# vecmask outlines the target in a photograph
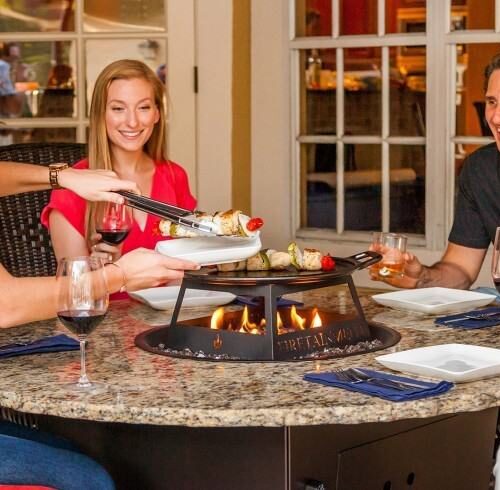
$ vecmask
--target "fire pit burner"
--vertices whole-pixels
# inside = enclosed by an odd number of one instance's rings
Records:
[[[199,359],[253,361],[278,361],[303,360],[342,356],[381,349],[399,342],[399,334],[385,327],[367,323],[351,276],[352,272],[378,262],[381,258],[380,254],[368,251],[346,258],[337,258],[335,271],[299,271],[293,270],[252,272],[248,271],[218,272],[213,269],[186,272],[173,313],[170,325],[145,332],[136,338],[136,345],[148,351],[160,354]],[[229,291],[236,294],[261,297],[261,306],[225,312],[222,308],[209,316],[187,320],[177,321],[186,289]],[[327,309],[309,308],[277,308],[277,302],[282,295],[331,286],[347,283],[355,312],[334,312]]]
[[[370,340],[362,341],[352,344],[348,344],[343,347],[325,347],[321,350],[317,350],[307,354],[300,355],[286,359],[290,361],[299,361],[316,360],[336,357],[343,357],[381,350],[396,344],[400,339],[400,334],[391,328],[375,323],[368,323],[370,334]],[[173,357],[185,358],[199,360],[222,361],[249,361],[250,359],[224,353],[206,352],[202,350],[194,351],[187,347],[179,350],[168,347],[168,337],[170,327],[158,327],[142,333],[136,339],[136,345],[143,349],[152,353]]]

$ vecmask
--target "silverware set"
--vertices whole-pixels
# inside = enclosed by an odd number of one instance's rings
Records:
[[[361,383],[368,383],[377,386],[401,391],[411,389],[424,389],[428,386],[424,384],[415,383],[404,381],[399,381],[371,376],[356,368],[349,368],[347,369],[340,369],[334,370],[335,375],[340,380],[354,384]]]
[[[467,320],[500,320],[500,312],[494,311],[495,312],[472,314],[464,314],[458,318],[443,321],[441,323],[445,324],[462,321]]]

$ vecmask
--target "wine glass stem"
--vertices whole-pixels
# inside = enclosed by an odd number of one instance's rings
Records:
[[[79,338],[80,346],[80,360],[81,364],[80,369],[80,375],[78,383],[78,386],[83,387],[87,387],[91,386],[90,380],[88,378],[86,372],[86,341],[84,337]]]

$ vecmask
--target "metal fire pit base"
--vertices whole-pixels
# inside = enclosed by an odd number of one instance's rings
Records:
[[[322,350],[292,358],[282,359],[279,361],[302,361],[343,357],[381,350],[392,346],[399,342],[401,337],[398,332],[384,325],[373,322],[367,322],[368,328],[370,332],[370,339],[342,347],[332,347]],[[151,353],[167,356],[198,360],[225,361],[248,362],[275,362],[278,360],[247,359],[221,354],[206,353],[201,351],[194,352],[190,349],[176,350],[168,347],[169,341],[169,334],[171,330],[169,326],[163,326],[148,330],[138,335],[135,340],[135,344],[140,348]]]

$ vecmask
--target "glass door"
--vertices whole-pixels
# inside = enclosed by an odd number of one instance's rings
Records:
[[[0,10],[0,144],[35,141],[72,141],[85,142],[88,124],[88,110],[94,82],[101,69],[114,60],[124,58],[139,59],[151,67],[166,84],[172,103],[184,109],[170,121],[169,144],[169,156],[183,162],[187,169],[194,168],[194,153],[184,150],[195,146],[195,116],[193,68],[194,64],[194,37],[193,2],[181,0],[42,0],[20,0],[8,3]],[[183,32],[176,26],[180,23],[183,27]]]

